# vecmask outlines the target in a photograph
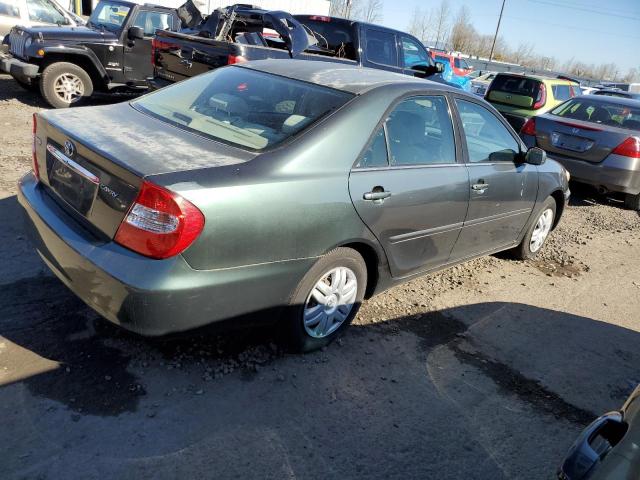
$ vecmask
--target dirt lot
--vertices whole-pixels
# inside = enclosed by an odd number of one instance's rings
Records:
[[[348,334],[325,351],[298,357],[283,353],[268,332],[256,329],[163,342],[144,340],[116,329],[87,308],[47,271],[24,237],[14,183],[30,166],[30,114],[42,105],[35,95],[22,91],[7,76],[0,76],[0,259],[0,470],[6,479],[179,478],[335,478],[552,479],[557,464],[577,433],[599,413],[618,407],[640,379],[640,216],[607,199],[578,191],[539,261],[517,262],[496,255],[400,286],[366,303]]]

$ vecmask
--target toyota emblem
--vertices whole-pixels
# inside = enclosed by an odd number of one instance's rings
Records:
[[[73,157],[75,154],[75,150],[76,150],[74,145],[71,141],[67,140],[64,144],[64,151],[67,157]]]

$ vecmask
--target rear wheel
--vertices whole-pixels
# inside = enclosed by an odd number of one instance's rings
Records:
[[[367,274],[366,265],[361,255],[353,249],[341,247],[329,252],[316,263],[303,278],[291,299],[284,324],[291,348],[299,352],[309,352],[324,347],[330,343],[345,330],[357,313],[365,293]]]
[[[71,106],[79,105],[93,94],[93,85],[89,74],[79,66],[72,63],[64,62],[57,62],[50,65],[45,68],[41,76],[40,83],[40,89],[43,97],[53,108],[67,108]]]
[[[625,207],[632,210],[640,211],[640,194],[632,195],[634,194],[625,194]]]
[[[520,245],[513,250],[514,257],[521,260],[533,258],[537,255],[542,248],[547,238],[553,227],[556,214],[556,202],[553,197],[548,197],[543,204],[541,208],[538,212],[523,239]]]

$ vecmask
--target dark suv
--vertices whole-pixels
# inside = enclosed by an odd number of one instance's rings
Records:
[[[0,71],[11,74],[18,83],[28,89],[39,89],[45,100],[54,108],[62,108],[79,103],[92,95],[94,91],[134,90],[147,89],[147,78],[152,74],[151,55],[151,39],[157,30],[179,30],[181,22],[175,9],[151,5],[140,5],[126,1],[102,0],[94,10],[85,27],[36,27],[32,28],[14,27],[2,42],[8,45],[9,55],[0,55]]]

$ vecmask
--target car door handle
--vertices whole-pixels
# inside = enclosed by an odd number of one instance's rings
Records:
[[[387,191],[371,191],[373,192],[368,192],[363,194],[363,199],[366,200],[383,200],[391,196],[391,192]]]
[[[470,187],[474,190],[477,191],[482,191],[486,190],[489,186],[489,184],[485,183],[477,183],[479,184],[474,184]]]

